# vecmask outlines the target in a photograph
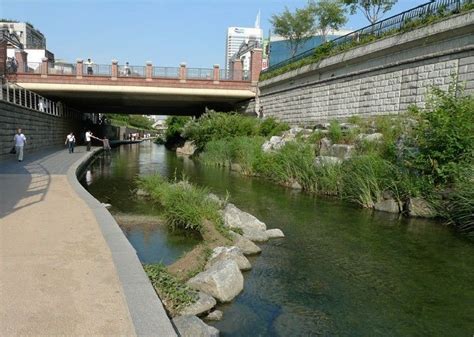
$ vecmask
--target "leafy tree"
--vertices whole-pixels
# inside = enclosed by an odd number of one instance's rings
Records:
[[[319,0],[321,1],[311,3],[311,6],[316,16],[318,22],[317,22],[316,26],[321,32],[324,42],[326,42],[329,29],[336,30],[340,29],[347,21],[345,14],[345,8],[343,7],[343,3],[339,0]]]
[[[372,25],[379,20],[385,12],[389,11],[398,0],[342,0],[345,5],[349,6],[351,14],[354,14],[359,9],[369,21]]]
[[[290,12],[288,8],[285,8],[285,11],[279,15],[273,15],[269,22],[273,25],[273,32],[287,39],[289,43],[292,57],[297,53],[299,47],[315,34],[315,20],[313,8],[309,6],[300,9],[296,9],[294,13]]]

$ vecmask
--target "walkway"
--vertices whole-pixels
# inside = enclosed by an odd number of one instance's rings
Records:
[[[80,186],[75,177],[76,167],[91,154],[79,147],[73,155],[64,150],[49,150],[31,155],[26,154],[22,163],[13,160],[0,162],[0,336],[176,336],[161,304],[146,277],[133,249],[108,212]]]

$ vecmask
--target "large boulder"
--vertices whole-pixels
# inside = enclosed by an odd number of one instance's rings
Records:
[[[243,236],[253,241],[267,241],[268,237],[266,233],[266,225],[251,214],[244,212],[239,209],[233,204],[230,203],[225,206],[224,213],[224,218],[225,226],[231,228],[240,228],[243,232]]]
[[[221,320],[223,316],[223,312],[219,310],[214,310],[214,311],[208,314],[204,319],[210,321],[217,321]]]
[[[262,146],[262,151],[264,152],[268,152],[281,149],[289,139],[278,136],[272,136],[269,141],[266,141]]]
[[[179,312],[180,316],[199,315],[209,312],[216,304],[217,303],[215,299],[211,296],[205,293],[200,291],[198,294],[198,300],[194,303],[186,307]]]
[[[214,264],[208,269],[198,274],[186,282],[190,287],[209,294],[215,298],[220,302],[229,302],[243,290],[244,281],[243,276],[236,262],[229,259],[220,261]]]
[[[251,270],[251,265],[248,259],[244,255],[241,249],[235,246],[225,247],[222,246],[214,248],[212,253],[205,267],[206,270],[210,268],[214,264],[221,261],[229,259],[236,262],[240,270]]]
[[[370,134],[359,134],[357,138],[357,139],[361,141],[374,142],[382,141],[383,139],[383,134],[381,133],[374,133]]]
[[[270,229],[266,231],[267,236],[268,234],[269,239],[274,238],[281,238],[285,237],[284,233],[279,229],[275,228],[276,229]]]
[[[406,204],[406,209],[409,216],[414,217],[425,217],[429,218],[436,217],[437,214],[434,208],[425,200],[421,198],[409,198]]]
[[[331,140],[325,137],[319,140],[319,154],[322,156],[329,156],[331,145],[332,147],[332,144]]]
[[[373,205],[375,210],[387,212],[392,213],[400,213],[402,209],[400,202],[395,200],[396,199],[390,199],[382,200],[377,202]]]
[[[330,147],[329,154],[330,156],[337,157],[344,160],[350,158],[353,154],[355,149],[354,145],[340,144],[334,144]]]
[[[259,247],[254,243],[250,240],[237,233],[230,231],[231,235],[233,239],[233,243],[236,247],[240,248],[244,255],[252,255],[261,253],[261,248]]]
[[[186,141],[183,147],[179,147],[176,149],[176,153],[179,154],[189,156],[193,155],[196,150],[196,147],[192,141]]]
[[[172,320],[179,333],[181,337],[219,337],[219,330],[204,323],[202,320],[195,316],[178,316]]]

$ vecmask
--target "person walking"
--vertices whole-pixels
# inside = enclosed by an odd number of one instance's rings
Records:
[[[124,75],[126,76],[130,76],[131,74],[131,70],[129,66],[129,62],[126,62],[125,66],[124,67]]]
[[[68,147],[69,153],[73,153],[74,152],[75,140],[76,142],[75,137],[72,131],[71,131],[69,135],[68,133],[65,143]]]
[[[18,161],[21,162],[23,161],[23,157],[24,147],[26,143],[26,138],[24,134],[22,133],[22,129],[20,128],[18,128],[13,140],[14,140],[14,144],[17,156]]]
[[[87,149],[87,151],[90,151],[91,147],[91,141],[92,133],[89,129],[88,132],[87,130],[85,134],[85,138]]]
[[[87,75],[93,75],[93,64],[94,66],[93,60],[92,62],[90,58],[89,57],[86,63],[85,61],[87,71]]]

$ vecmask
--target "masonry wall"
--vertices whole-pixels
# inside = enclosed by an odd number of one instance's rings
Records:
[[[474,11],[447,19],[432,26],[421,28],[411,32],[387,38],[349,51],[324,60],[318,64],[310,65],[283,75],[259,83],[260,94],[258,98],[265,114],[293,124],[310,125],[314,123],[336,119],[343,119],[355,115],[363,117],[385,114],[397,114],[405,112],[410,104],[425,105],[429,87],[435,86],[446,89],[452,81],[456,80],[464,85],[467,93],[474,93]]]
[[[63,145],[67,134],[71,131],[74,131],[78,140],[81,129],[81,121],[63,117],[53,116],[34,110],[26,108],[2,101],[0,101],[0,161],[14,156],[9,153],[13,145],[13,138],[17,128],[22,128],[23,132],[27,138],[27,144],[25,148],[25,155],[40,149],[53,146]]]

